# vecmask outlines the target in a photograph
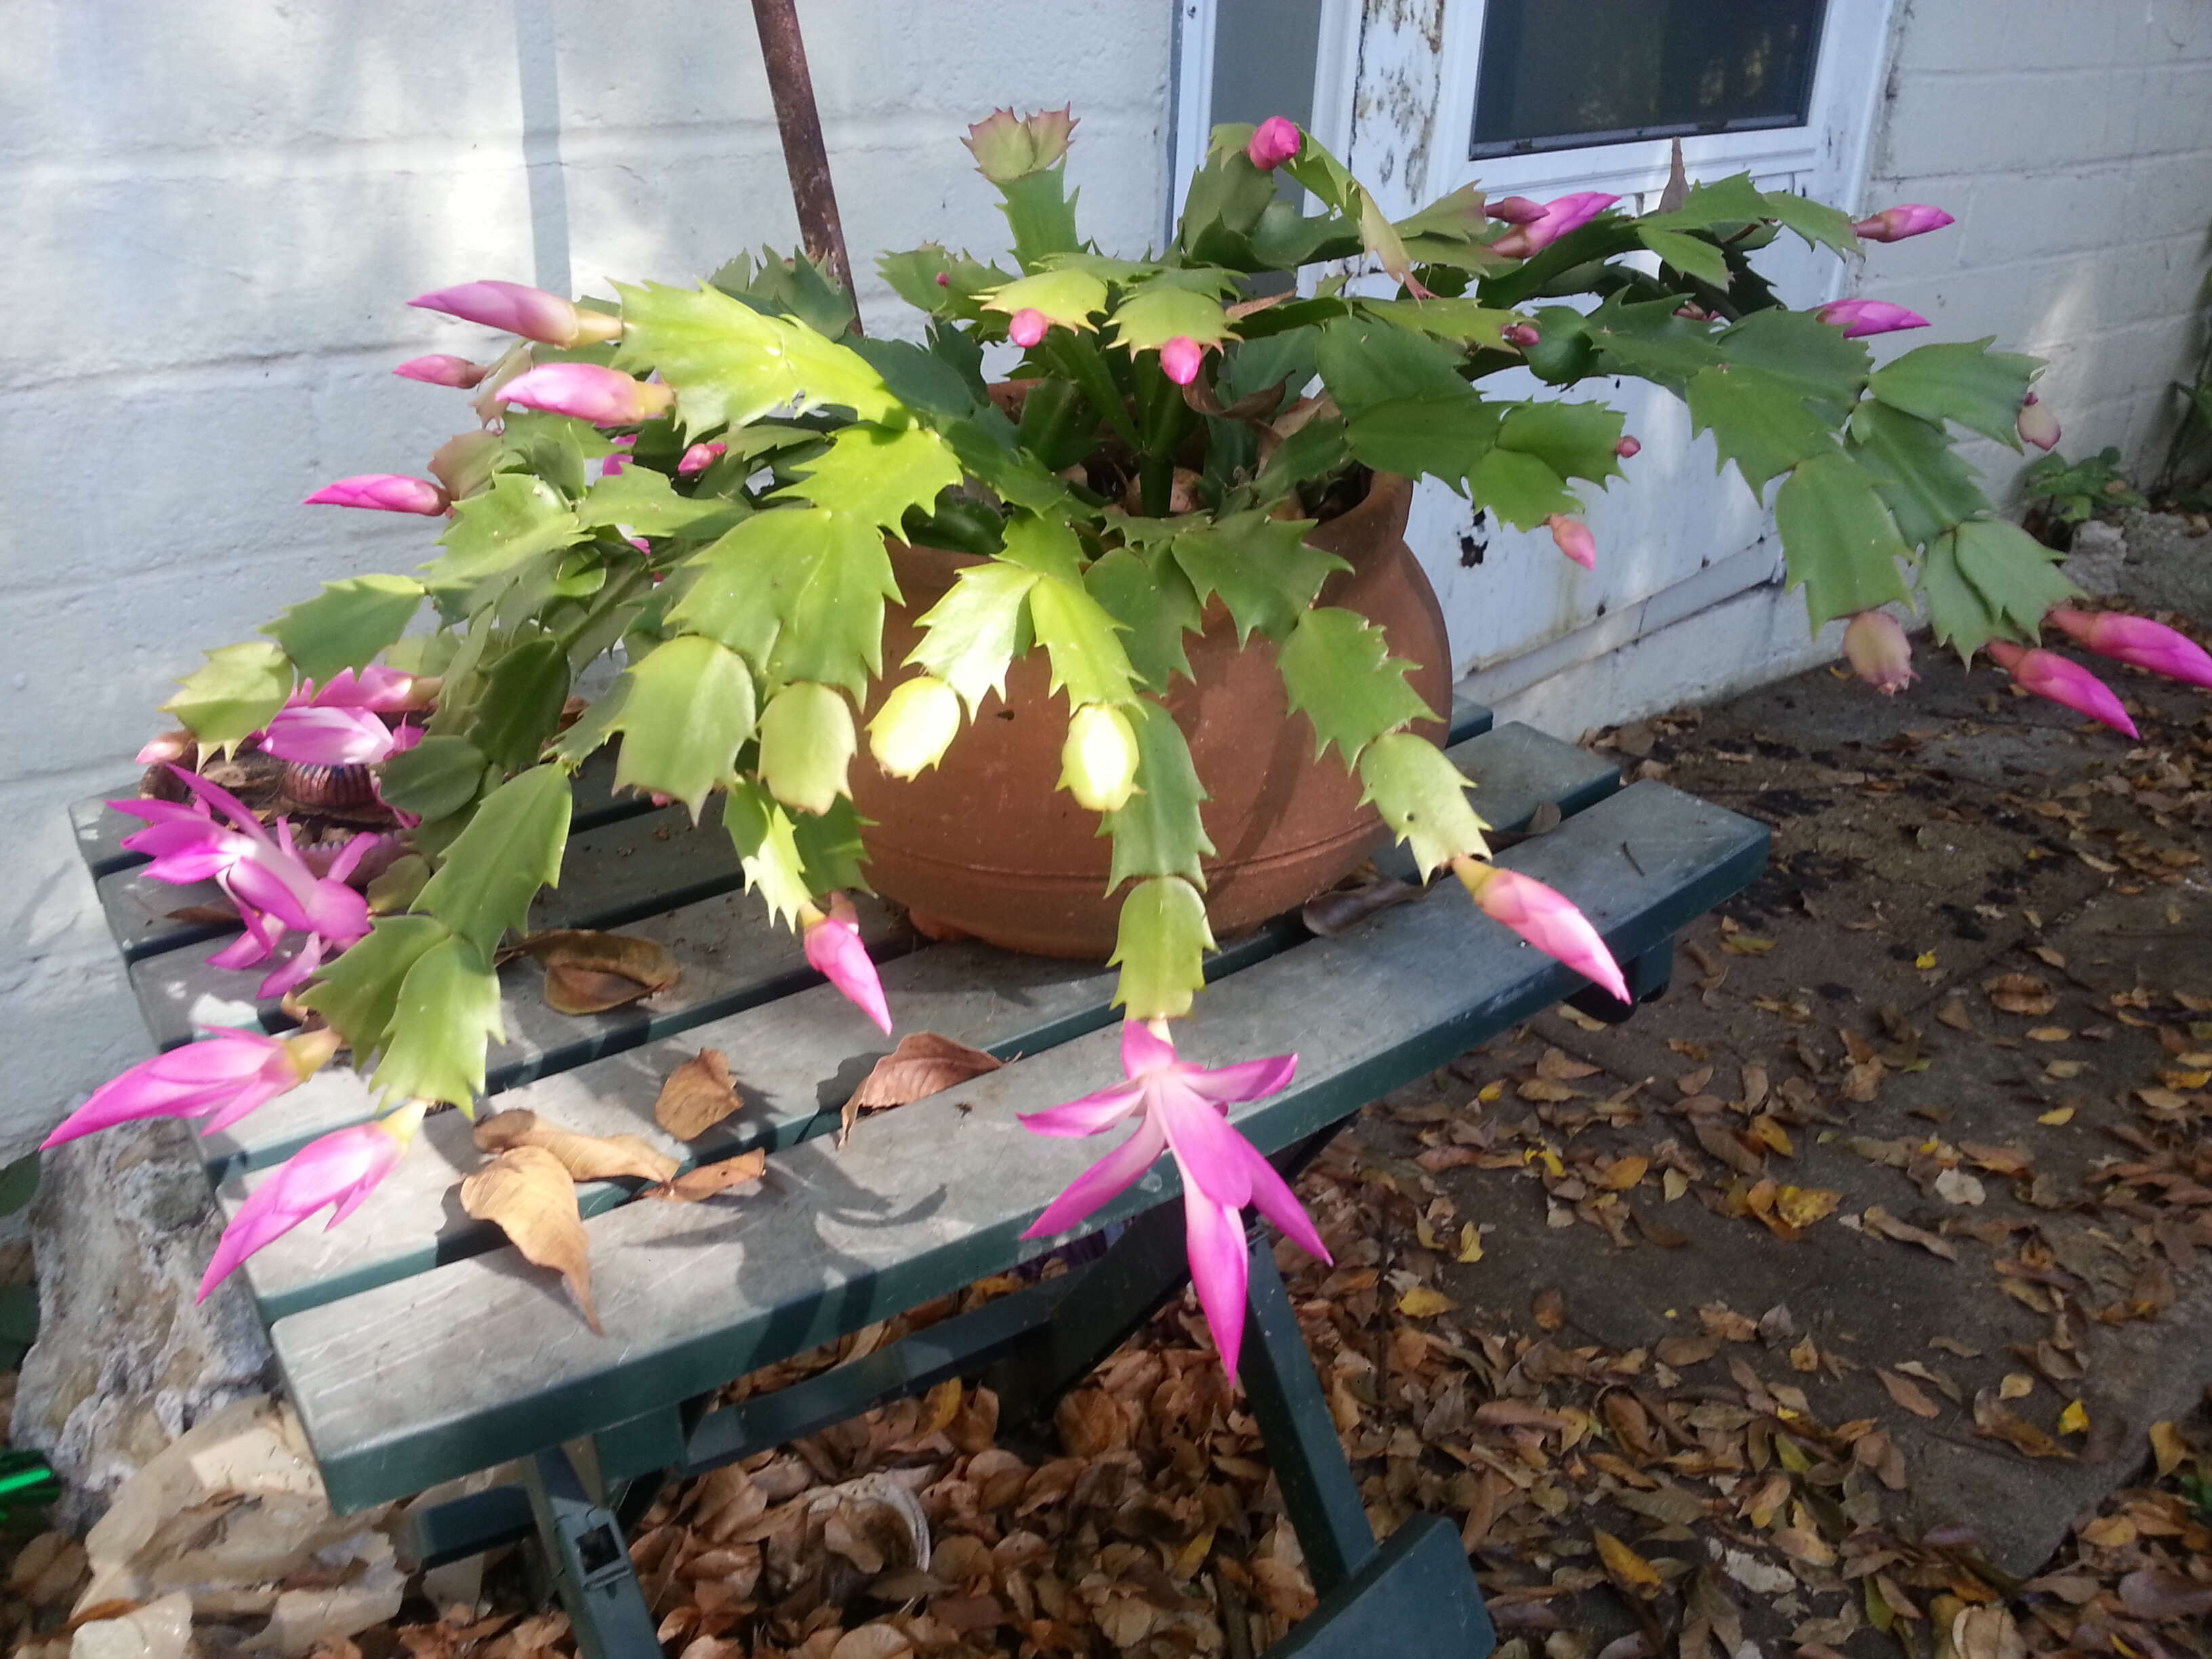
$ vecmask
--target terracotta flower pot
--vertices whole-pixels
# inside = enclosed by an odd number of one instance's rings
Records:
[[[1045,655],[1035,649],[1012,665],[1004,700],[992,696],[936,768],[908,782],[885,777],[862,750],[852,770],[852,792],[867,829],[868,877],[879,892],[909,907],[919,927],[940,937],[964,934],[1027,952],[1098,960],[1112,953],[1120,896],[1106,893],[1111,852],[1097,818],[1056,787],[1070,711],[1063,696],[1048,694]],[[1164,699],[1187,738],[1199,777],[1212,796],[1201,811],[1217,854],[1205,862],[1208,915],[1217,938],[1226,938],[1296,906],[1335,883],[1375,849],[1385,832],[1334,750],[1317,759],[1310,722],[1288,709],[1273,643],[1256,633],[1240,648],[1232,621],[1217,599],[1206,608],[1204,634],[1185,636],[1194,681],[1176,680]],[[1412,493],[1407,479],[1380,474],[1355,508],[1316,527],[1308,540],[1351,562],[1322,588],[1321,602],[1352,609],[1384,628],[1393,654],[1417,663],[1409,681],[1432,709],[1448,708],[1449,660],[1443,619],[1430,584],[1402,539]],[[881,700],[919,636],[914,621],[936,603],[973,556],[892,543],[893,566],[905,603],[888,611],[884,641],[888,680],[878,682],[868,712]],[[1443,734],[1440,720],[1419,728],[1433,738]]]

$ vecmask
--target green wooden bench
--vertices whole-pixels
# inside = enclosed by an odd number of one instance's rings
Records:
[[[683,981],[652,1003],[580,1020],[546,1011],[527,963],[508,969],[507,1040],[490,1058],[497,1100],[590,1133],[639,1133],[687,1163],[775,1150],[766,1177],[728,1200],[688,1206],[633,1201],[635,1182],[597,1182],[580,1189],[604,1339],[589,1332],[552,1274],[522,1265],[496,1231],[461,1214],[453,1188],[481,1160],[458,1113],[429,1119],[418,1146],[344,1227],[295,1229],[244,1269],[334,1504],[353,1510],[520,1459],[529,1476],[424,1512],[417,1543],[431,1564],[536,1534],[586,1653],[643,1659],[659,1651],[623,1536],[664,1482],[752,1455],[952,1377],[988,1380],[1009,1419],[1037,1419],[1186,1284],[1178,1182],[1166,1160],[1082,1231],[1111,1230],[1094,1259],[777,1392],[712,1409],[724,1383],[1046,1253],[1019,1235],[1099,1146],[1028,1134],[1015,1116],[1090,1091],[1120,1076],[1110,971],[915,939],[886,908],[863,907],[863,925],[902,1030],[937,1030],[1009,1062],[954,1091],[863,1121],[841,1151],[826,1139],[849,1092],[890,1045],[743,896],[726,837],[609,791],[600,771],[585,775],[562,884],[532,917],[541,926],[623,927],[663,941],[684,964]],[[1291,916],[1224,945],[1200,1017],[1176,1033],[1185,1055],[1206,1064],[1294,1049],[1302,1060],[1291,1089],[1235,1112],[1237,1127],[1292,1174],[1366,1103],[1564,998],[1607,1018],[1632,1012],[1482,918],[1449,883],[1334,938],[1314,938]],[[1454,712],[1452,758],[1477,782],[1476,806],[1499,830],[1523,830],[1550,804],[1562,820],[1500,855],[1580,902],[1621,960],[1639,1000],[1663,990],[1675,932],[1755,878],[1766,854],[1763,826],[1647,781],[1621,789],[1609,764],[1466,704]],[[1493,1645],[1489,1620],[1453,1528],[1425,1516],[1376,1544],[1277,1271],[1267,1229],[1255,1224],[1243,1382],[1322,1601],[1275,1653],[1370,1655],[1391,1640],[1477,1659]],[[92,801],[75,809],[76,828],[150,1030],[164,1047],[190,1040],[194,1024],[281,1025],[281,1012],[251,999],[255,976],[206,968],[210,925],[172,914],[215,896],[147,882],[118,842],[133,825]],[[349,1072],[330,1072],[207,1143],[210,1174],[227,1209],[306,1139],[371,1114],[371,1095]],[[726,1053],[745,1106],[696,1142],[676,1143],[653,1123],[653,1102],[671,1068],[708,1046]]]

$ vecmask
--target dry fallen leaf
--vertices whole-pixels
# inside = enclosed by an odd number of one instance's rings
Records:
[[[2014,973],[1999,975],[1984,983],[1990,1002],[2002,1012],[2032,1017],[2045,1016],[2056,1009],[2057,999],[2047,982],[2038,975]]]
[[[696,1202],[718,1194],[732,1187],[758,1180],[766,1169],[767,1152],[757,1147],[740,1155],[702,1164],[659,1185],[644,1189],[641,1197],[681,1202]]]
[[[2189,1456],[2189,1448],[2174,1423],[2168,1421],[2159,1421],[2149,1425],[2148,1435],[2160,1479],[2169,1477]]]
[[[1567,1316],[1564,1294],[1556,1287],[1547,1287],[1539,1291],[1534,1298],[1533,1311],[1534,1320],[1539,1328],[1547,1332],[1556,1332],[1564,1327]]]
[[[1983,1389],[1975,1398],[1972,1411],[1978,1433],[1986,1437],[2002,1441],[2029,1457],[2071,1459],[2075,1455],[2043,1430],[2002,1407],[1993,1390]]]
[[[562,929],[530,935],[519,941],[507,955],[528,954],[537,958],[545,969],[544,995],[548,1006],[562,1014],[580,1015],[606,1012],[671,988],[680,976],[680,969],[667,951],[657,942],[640,937],[605,932]]]
[[[1861,1217],[1863,1225],[1883,1237],[1899,1242],[1912,1243],[1954,1263],[1958,1259],[1957,1248],[1949,1240],[1899,1220],[1879,1206],[1869,1206]]]
[[[554,1156],[575,1182],[627,1176],[657,1182],[667,1181],[675,1175],[679,1164],[636,1135],[599,1137],[572,1131],[550,1124],[527,1109],[510,1109],[483,1119],[474,1127],[473,1139],[479,1151],[499,1152],[519,1147],[539,1147]]]
[[[460,1186],[461,1202],[467,1215],[497,1224],[527,1261],[557,1270],[568,1283],[594,1334],[605,1335],[592,1297],[587,1242],[578,1210],[574,1182],[559,1159],[541,1146],[520,1146],[501,1152],[489,1164],[465,1178]]]
[[[1623,1590],[1645,1600],[1656,1595],[1665,1583],[1651,1563],[1616,1536],[1602,1529],[1593,1528],[1592,1536],[1605,1571]]]
[[[1941,1408],[1917,1385],[1898,1373],[1881,1368],[1876,1368],[1875,1375],[1895,1403],[1905,1409],[1923,1419],[1934,1419],[1941,1415]]]
[[[674,1068],[665,1079],[654,1106],[655,1120],[664,1130],[686,1142],[696,1139],[737,1110],[743,1103],[734,1089],[726,1055],[720,1049],[706,1048]]]
[[[1397,1310],[1409,1317],[1425,1318],[1456,1310],[1459,1305],[1452,1298],[1429,1286],[1417,1285],[1407,1289],[1401,1297],[1396,1304]]]
[[[1003,1062],[985,1052],[933,1032],[917,1032],[903,1037],[891,1054],[878,1060],[844,1106],[839,1134],[840,1144],[863,1112],[905,1105],[1001,1067]]]

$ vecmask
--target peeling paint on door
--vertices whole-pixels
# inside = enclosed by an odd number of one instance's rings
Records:
[[[1443,81],[1444,0],[1361,0],[1348,162],[1396,216],[1410,213],[1431,193],[1428,175],[1440,117],[1439,102]]]

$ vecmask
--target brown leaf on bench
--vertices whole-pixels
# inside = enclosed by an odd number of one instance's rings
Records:
[[[478,1150],[496,1153],[519,1147],[540,1148],[555,1157],[575,1182],[629,1176],[658,1182],[673,1178],[679,1163],[635,1135],[601,1137],[573,1131],[546,1121],[527,1109],[510,1109],[485,1118],[476,1125],[472,1137]]]
[[[1358,877],[1308,902],[1300,913],[1305,928],[1321,938],[1334,938],[1350,931],[1370,916],[1389,908],[1423,896],[1424,888],[1374,871],[1370,866],[1364,876]]]
[[[641,1192],[641,1197],[680,1202],[696,1202],[715,1196],[731,1188],[757,1180],[764,1171],[767,1157],[765,1149],[757,1148],[735,1157],[702,1164]]]
[[[707,1048],[677,1066],[665,1080],[653,1109],[658,1125],[680,1139],[691,1141],[736,1111],[743,1103],[734,1089],[726,1055],[719,1049]]]
[[[522,953],[535,957],[545,968],[544,999],[555,1012],[574,1016],[605,1012],[667,989],[678,981],[681,969],[669,952],[656,941],[635,936],[603,932],[562,929],[536,933],[520,939],[501,959]]]
[[[841,1146],[862,1113],[905,1105],[999,1068],[1004,1063],[988,1054],[936,1033],[917,1032],[904,1036],[892,1053],[879,1060],[843,1107],[838,1139]]]
[[[493,1162],[465,1178],[459,1188],[463,1208],[470,1217],[497,1224],[520,1254],[534,1265],[550,1267],[562,1274],[594,1334],[605,1335],[592,1297],[587,1240],[580,1221],[574,1182],[558,1158],[542,1147],[522,1146],[500,1152]]]

